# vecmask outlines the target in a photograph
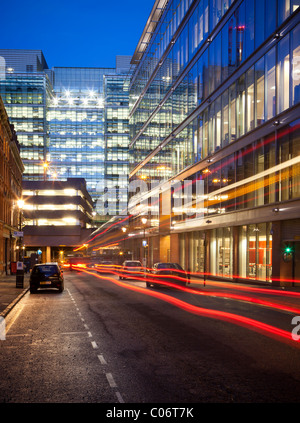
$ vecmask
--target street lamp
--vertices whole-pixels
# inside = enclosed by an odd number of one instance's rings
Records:
[[[22,248],[22,238],[23,234],[21,233],[22,231],[22,210],[24,206],[24,200],[20,199],[17,202],[17,203],[19,210],[19,223],[18,228],[19,232],[18,235],[19,239],[18,246],[18,256],[16,274],[16,287],[19,288],[23,288],[24,284],[24,251]],[[23,258],[22,255],[22,249],[23,251]]]
[[[17,206],[18,204],[19,209],[23,209],[24,205],[24,200],[20,199],[17,201]]]
[[[22,229],[22,210],[24,206],[24,200],[20,199],[17,202],[18,207],[19,211],[19,217],[18,228],[19,234],[18,232],[19,240],[19,252],[18,261],[21,261],[21,257],[22,241],[21,233]]]
[[[145,228],[147,223],[147,219],[148,218],[144,217],[141,219],[143,226],[143,232],[144,230],[143,242],[144,252],[143,257],[144,255],[143,260],[143,267],[146,268],[146,252],[147,240],[145,238]]]
[[[124,236],[127,231],[127,228],[126,227],[122,227],[121,229],[124,234]],[[124,254],[125,256],[125,237],[124,237],[123,242],[123,246]]]

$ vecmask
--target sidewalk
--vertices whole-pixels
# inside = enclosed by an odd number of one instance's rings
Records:
[[[24,281],[23,288],[16,288],[16,275],[4,275],[0,276],[0,317],[6,317],[10,311],[15,305],[25,294],[29,288],[29,273],[24,275]]]

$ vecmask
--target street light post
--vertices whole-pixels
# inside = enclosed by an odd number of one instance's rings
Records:
[[[22,230],[22,210],[24,205],[24,201],[21,199],[16,203],[18,204],[19,212],[19,223],[18,232],[19,230],[18,237],[19,237],[18,248],[17,266],[16,273],[16,288],[23,288],[24,286],[24,252],[22,252],[22,235],[23,237]]]
[[[142,220],[144,236],[143,237],[143,242],[142,244],[144,249],[143,260],[143,266],[146,271],[147,264],[146,255],[147,240],[145,238],[145,227],[147,223],[147,218],[143,217],[141,220]]]
[[[126,227],[122,227],[121,229],[124,235],[123,244],[124,256],[124,260],[125,258],[125,233],[127,232],[127,228]]]

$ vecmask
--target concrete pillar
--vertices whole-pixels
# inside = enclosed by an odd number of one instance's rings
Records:
[[[170,235],[171,239],[170,243],[171,255],[170,253],[171,262],[178,263],[179,263],[179,236],[176,232],[176,234],[172,234]]]
[[[281,266],[282,259],[281,248],[281,221],[275,221],[277,222],[272,222],[272,285],[275,286],[280,286]]]
[[[170,251],[170,235],[161,235],[160,240],[160,261],[163,262],[167,262],[169,261]]]
[[[233,259],[232,266],[232,272],[233,278],[237,275],[239,275],[239,227],[233,227],[233,238],[232,236],[233,244],[233,249],[232,254],[233,252],[232,258]]]
[[[51,248],[52,247],[48,246],[46,248],[46,262],[51,262]]]
[[[160,239],[159,235],[152,238],[153,246],[153,254],[152,258],[153,262],[149,264],[151,264],[151,266],[156,263],[160,261]]]

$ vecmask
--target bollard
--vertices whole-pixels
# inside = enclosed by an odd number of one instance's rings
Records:
[[[16,279],[16,288],[24,288],[24,263],[22,262],[17,262]]]

